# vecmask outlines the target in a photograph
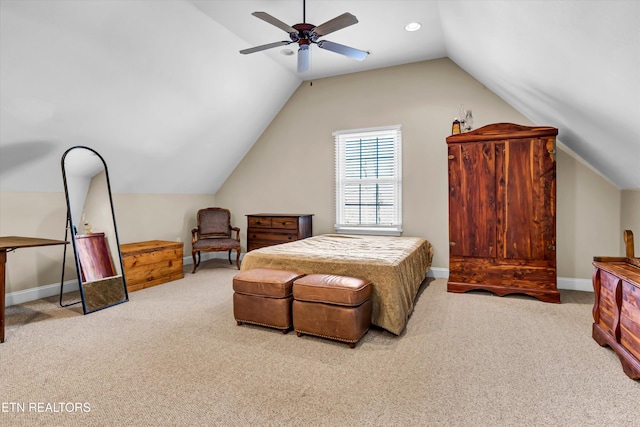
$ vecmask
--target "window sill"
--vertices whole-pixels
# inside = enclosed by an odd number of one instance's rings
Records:
[[[402,232],[402,228],[390,227],[359,227],[339,226],[335,226],[335,232],[339,234],[353,234],[390,236],[401,236]]]

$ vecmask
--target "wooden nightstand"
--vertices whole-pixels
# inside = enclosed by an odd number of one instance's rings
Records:
[[[299,240],[312,236],[312,214],[272,214],[262,213],[248,215],[247,242],[247,251],[249,251],[263,247]]]

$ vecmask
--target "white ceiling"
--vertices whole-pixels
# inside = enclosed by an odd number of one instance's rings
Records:
[[[440,21],[438,1],[333,1],[307,0],[306,5],[306,22],[315,25],[319,25],[346,12],[355,15],[360,22],[321,38],[369,52],[369,56],[361,62],[312,46],[311,51],[311,71],[298,77],[306,80],[443,57],[447,55]],[[242,49],[279,41],[290,41],[286,32],[251,15],[255,11],[263,11],[291,26],[303,22],[303,0],[262,1],[258,0],[235,1],[231,0],[222,1],[192,0],[195,5],[242,40]],[[285,56],[280,53],[287,49],[297,51],[297,44],[287,46],[239,57],[239,66],[252,67],[255,55],[266,55],[294,74],[296,74],[297,55]],[[403,30],[406,24],[413,21],[422,23],[422,29],[416,33]]]
[[[295,56],[283,56],[278,48],[249,55],[238,54],[243,49],[289,38],[285,32],[251,15],[255,11],[264,11],[290,25],[302,22],[302,0],[89,0],[0,0],[0,191],[62,191],[60,157],[71,145],[86,145],[98,150],[108,163],[114,192],[149,193],[215,193],[302,81],[447,56],[535,123],[559,127],[560,141],[620,188],[640,188],[640,1],[530,1],[308,0],[305,20],[316,25],[350,11],[360,22],[323,38],[372,52],[362,63],[312,46],[311,72],[298,76]],[[410,20],[423,23],[422,30],[409,34],[403,28]]]

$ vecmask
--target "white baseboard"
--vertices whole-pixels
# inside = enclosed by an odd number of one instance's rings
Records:
[[[557,279],[557,285],[558,289],[571,290],[590,292],[594,292],[593,287],[591,279],[565,278],[559,277]]]
[[[9,306],[28,302],[40,299],[59,295],[60,291],[60,283],[56,283],[54,284],[46,285],[34,288],[13,292],[6,294],[5,306]],[[64,293],[75,291],[79,290],[78,281],[75,279],[64,282]]]
[[[436,278],[448,278],[449,274],[449,269],[447,268],[431,267],[427,273],[427,277]]]
[[[25,290],[17,291],[6,294],[6,300],[5,305],[10,306],[60,294],[60,283],[41,286]],[[558,277],[557,282],[558,289],[593,292],[592,281],[589,279],[567,278]],[[427,274],[427,277],[440,278],[448,278],[449,274],[449,268],[431,267]],[[228,259],[227,253],[201,253],[201,261],[213,259]],[[64,281],[64,287],[65,293],[79,290],[77,280]],[[193,265],[193,260],[191,256],[183,258],[183,265]]]

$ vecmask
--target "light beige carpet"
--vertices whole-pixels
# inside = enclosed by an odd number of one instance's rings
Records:
[[[238,270],[219,260],[205,262],[195,275],[187,273],[184,279],[132,293],[129,302],[84,316],[79,306],[60,308],[55,297],[7,308],[6,342],[0,345],[0,424],[8,426],[206,426],[221,425],[442,426],[628,426],[639,421],[640,383],[626,377],[614,352],[599,346],[591,337],[593,293],[562,291],[562,305],[547,304],[525,296],[497,297],[485,292],[447,294],[445,279],[426,281],[420,291],[414,312],[404,333],[398,337],[379,329],[370,330],[354,350],[341,343],[248,325],[237,326],[233,318],[231,280]]]

